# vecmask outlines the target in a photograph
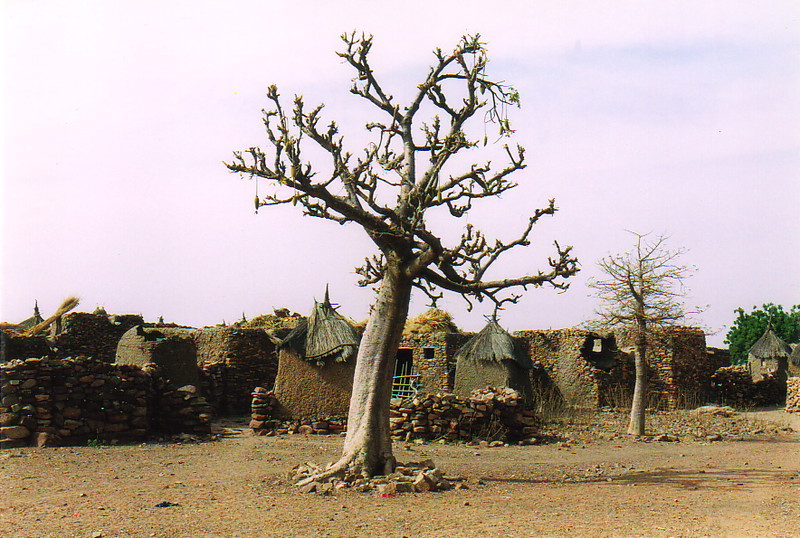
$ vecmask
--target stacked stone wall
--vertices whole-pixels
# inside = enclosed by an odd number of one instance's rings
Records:
[[[647,344],[648,384],[648,405],[652,407],[671,409],[697,406],[710,396],[711,376],[719,366],[721,359],[716,355],[707,353],[704,332],[697,327],[668,326],[654,328],[649,332]],[[635,353],[636,334],[634,328],[616,328],[613,333],[619,348]]]
[[[520,343],[521,351],[529,356],[534,366],[529,373],[535,400],[539,400],[539,405],[561,403],[572,406],[595,407],[618,404],[622,394],[627,393],[632,377],[630,366],[624,355],[618,356],[614,350],[606,350],[611,367],[606,369],[599,368],[591,361],[587,350],[595,339],[604,340],[610,346],[611,342],[606,336],[580,329],[568,328],[566,329],[539,331],[517,331],[513,335]]]
[[[785,411],[789,413],[796,413],[800,414],[800,377],[790,377],[787,381],[787,387]]]
[[[250,394],[256,386],[274,387],[278,366],[277,354],[274,344],[265,330],[233,327],[214,327],[194,330],[194,337],[197,349],[197,363],[200,369],[201,386],[219,412],[226,413],[247,413],[250,409]]]
[[[118,439],[127,440],[143,438],[166,423],[166,434],[188,430],[198,434],[197,424],[204,419],[200,414],[209,411],[193,399],[185,399],[180,403],[165,404],[168,393],[156,368],[144,368],[133,365],[113,365],[90,358],[78,357],[65,359],[39,358],[13,361],[0,365],[0,444],[4,447],[57,444],[83,444],[92,439],[103,440]],[[165,417],[179,417],[171,423]]]
[[[716,402],[742,409],[760,406],[776,405],[784,402],[787,395],[787,383],[784,379],[770,376],[764,377],[758,381],[754,382],[746,365],[736,365],[720,368],[711,375],[711,396]]]
[[[436,332],[432,333],[413,333],[409,335],[404,335],[399,347],[412,349],[412,356],[413,372],[420,376],[419,387],[421,393],[452,392],[453,388],[455,363],[455,355],[459,348],[470,338],[470,334]],[[433,350],[426,353],[426,349]]]
[[[55,351],[50,356],[57,358],[64,358],[76,356],[90,356],[97,360],[113,364],[118,343],[124,332],[129,329],[132,321],[128,316],[124,317],[125,323],[113,323],[106,315],[98,314],[74,312],[65,314],[55,326],[51,340]]]
[[[50,345],[47,340],[46,336],[24,336],[8,332],[0,331],[0,363],[18,359],[39,358],[49,355],[51,351]]]

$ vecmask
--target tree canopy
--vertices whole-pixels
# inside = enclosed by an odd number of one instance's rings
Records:
[[[723,342],[729,346],[732,363],[739,364],[747,361],[748,351],[765,332],[770,323],[778,336],[787,343],[795,343],[800,342],[800,305],[794,305],[788,311],[784,310],[782,305],[768,303],[759,308],[753,305],[751,313],[746,312],[741,306],[734,311],[737,315]]]

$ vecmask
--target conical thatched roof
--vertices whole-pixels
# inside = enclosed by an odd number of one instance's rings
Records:
[[[529,358],[521,353],[516,342],[511,335],[500,326],[496,319],[492,317],[483,329],[468,341],[456,354],[456,360],[499,362],[506,360],[514,361],[523,368],[528,369],[532,368],[532,364]]]
[[[291,347],[307,361],[313,361],[322,366],[326,361],[347,362],[356,355],[359,342],[359,335],[347,319],[336,311],[331,304],[326,289],[325,298],[322,303],[315,301],[311,314],[286,336],[281,343],[281,347]]]
[[[789,345],[776,335],[771,325],[770,325],[762,336],[750,349],[748,354],[757,359],[766,359],[784,357],[788,357],[792,352]]]

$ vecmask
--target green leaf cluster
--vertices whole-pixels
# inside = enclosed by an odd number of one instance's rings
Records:
[[[725,343],[729,346],[732,364],[746,363],[748,351],[763,334],[767,329],[769,323],[771,323],[774,331],[781,339],[788,343],[797,343],[800,339],[800,305],[793,305],[789,311],[785,311],[782,306],[769,303],[759,308],[753,306],[752,311],[748,313],[741,308],[735,310],[737,316],[726,336]]]

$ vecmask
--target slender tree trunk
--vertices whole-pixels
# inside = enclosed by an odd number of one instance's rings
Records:
[[[645,407],[647,387],[647,373],[646,350],[647,346],[646,337],[646,323],[642,320],[638,320],[636,328],[635,383],[634,392],[631,407],[630,418],[628,430],[628,434],[640,436],[645,434]]]
[[[397,352],[407,316],[411,294],[411,281],[404,277],[397,268],[389,267],[385,272],[376,303],[371,312],[358,352],[348,417],[347,432],[341,459],[321,475],[304,479],[300,484],[344,474],[360,474],[367,477],[391,473],[397,465],[393,455],[389,424],[389,406],[393,372]]]

